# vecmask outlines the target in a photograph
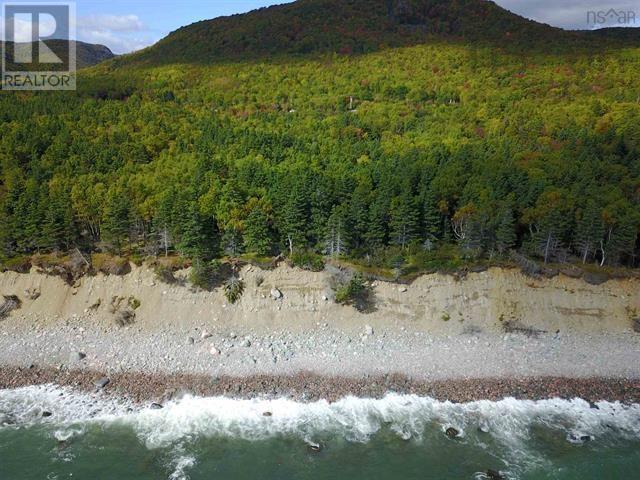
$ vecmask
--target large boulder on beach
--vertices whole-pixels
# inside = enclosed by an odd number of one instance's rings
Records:
[[[282,298],[283,296],[282,292],[277,288],[273,288],[270,292],[270,295],[273,300],[278,300]]]
[[[105,387],[110,383],[110,379],[107,377],[102,377],[94,383],[95,387],[99,389],[101,389]]]
[[[9,315],[12,311],[18,309],[22,306],[22,302],[17,296],[13,295],[6,296],[5,294],[3,304],[0,304],[0,319],[2,319]]]

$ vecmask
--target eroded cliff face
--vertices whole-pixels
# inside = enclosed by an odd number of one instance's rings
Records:
[[[378,281],[373,283],[376,299],[375,310],[365,315],[351,308],[333,303],[327,272],[315,273],[281,266],[271,271],[263,271],[253,267],[245,267],[240,274],[246,285],[245,293],[237,304],[229,305],[221,289],[211,292],[195,291],[184,285],[161,283],[149,269],[141,267],[124,276],[106,276],[84,277],[71,287],[60,279],[33,271],[29,274],[0,273],[0,294],[18,296],[22,302],[21,308],[10,315],[27,319],[35,317],[45,322],[56,322],[75,317],[89,317],[105,327],[115,325],[114,303],[135,304],[135,325],[144,329],[168,325],[200,325],[213,322],[221,326],[250,325],[254,328],[301,330],[315,326],[320,322],[346,329],[362,329],[363,325],[391,326],[448,335],[463,333],[523,331],[533,334],[537,331],[612,332],[632,332],[634,320],[640,317],[640,281],[636,279],[615,279],[601,285],[590,285],[581,280],[560,275],[549,279],[531,279],[518,271],[495,268],[479,273],[470,273],[464,280],[441,274],[424,275],[407,286]],[[270,293],[276,287],[283,297],[275,300]]]

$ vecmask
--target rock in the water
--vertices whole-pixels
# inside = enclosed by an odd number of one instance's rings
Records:
[[[243,347],[247,348],[251,346],[251,341],[247,338],[245,338],[241,343],[240,345]]]
[[[4,426],[15,425],[16,421],[15,417],[11,414],[4,414],[0,413],[0,426]]]
[[[187,342],[188,344],[193,345],[195,343],[195,339],[192,337],[188,337]]]
[[[160,403],[153,402],[150,406],[151,409],[160,409],[164,408],[163,405],[159,404]]]
[[[458,430],[452,427],[448,427],[445,431],[445,433],[448,437],[453,439],[459,437],[460,433]]]
[[[575,444],[582,443],[590,442],[593,438],[592,436],[588,435],[582,435],[570,434],[568,437],[568,441]]]
[[[101,389],[105,387],[110,383],[110,379],[107,377],[102,377],[93,384],[98,388]]]
[[[265,417],[271,417],[273,415],[272,412],[266,411],[261,414]]]
[[[320,452],[322,450],[322,446],[319,444],[309,444],[308,447],[309,451],[316,453]]]
[[[52,412],[48,411],[43,411],[41,415],[45,418],[50,417],[53,415]]]
[[[282,292],[278,289],[277,288],[273,288],[270,292],[271,298],[275,300],[281,299],[283,296]]]
[[[86,354],[82,352],[71,352],[69,356],[69,362],[70,364],[79,362],[86,358]]]
[[[210,353],[213,356],[218,356],[222,353],[221,352],[217,347],[213,346],[211,346]]]
[[[365,335],[370,336],[374,334],[373,326],[367,325],[365,327]]]
[[[494,469],[489,469],[486,471],[486,475],[489,480],[503,480],[504,478],[499,471],[493,470]]]
[[[490,431],[489,426],[486,424],[482,423],[478,428],[479,431],[483,433],[489,433]]]
[[[211,333],[206,330],[203,330],[201,334],[201,338],[204,339],[210,338],[212,335]]]

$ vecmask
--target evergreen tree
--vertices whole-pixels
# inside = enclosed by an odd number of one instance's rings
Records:
[[[423,196],[422,203],[422,219],[423,231],[425,235],[425,239],[431,242],[435,242],[441,236],[442,224],[442,216],[439,210],[435,196],[430,188],[429,188]]]
[[[465,237],[459,240],[462,247],[472,257],[479,257],[484,252],[489,249],[492,243],[492,237],[494,233],[491,229],[489,223],[489,216],[484,210],[472,212],[466,226]]]
[[[545,264],[552,260],[562,251],[563,244],[562,239],[566,221],[562,213],[557,209],[552,208],[541,220],[537,231],[534,240],[537,252],[543,257]]]
[[[242,252],[243,242],[243,237],[241,232],[236,225],[232,225],[225,229],[222,235],[222,244],[226,253],[231,256],[236,256]]]
[[[9,256],[13,254],[14,235],[11,223],[11,216],[8,199],[6,194],[4,195],[0,192],[0,256]]]
[[[369,208],[369,219],[368,228],[365,236],[366,240],[366,247],[370,252],[382,247],[386,244],[388,236],[388,228],[389,218],[387,205],[382,195],[378,191],[378,195]]]
[[[360,183],[356,188],[350,201],[348,208],[348,216],[350,227],[350,243],[353,248],[360,248],[365,246],[367,233],[369,224],[369,199],[371,195],[371,186],[367,183]]]
[[[255,207],[248,216],[245,221],[244,236],[244,243],[248,251],[261,255],[268,255],[271,250],[271,235],[269,227],[269,220],[267,216],[260,207]]]
[[[637,222],[632,214],[626,214],[619,219],[616,225],[610,226],[605,237],[605,241],[601,242],[601,250],[602,254],[601,265],[608,263],[614,265],[618,264],[626,256],[633,256],[636,245],[638,234]]]
[[[200,213],[197,203],[187,202],[180,217],[179,224],[179,235],[180,239],[177,246],[180,252],[189,258],[201,260],[205,262],[211,259],[213,255],[214,248],[210,232],[207,232],[207,227],[212,228],[212,222],[207,222]]]
[[[166,256],[168,256],[169,250],[173,244],[173,234],[175,227],[175,222],[173,216],[173,207],[176,197],[175,191],[172,188],[163,193],[159,201],[156,213],[152,222],[152,232],[156,239],[158,249]]]
[[[40,246],[47,250],[60,250],[65,251],[70,248],[73,236],[73,215],[69,200],[54,194],[49,197],[48,205],[45,208],[45,214],[41,230],[40,241]]]
[[[401,196],[394,198],[391,204],[390,231],[391,243],[400,247],[405,248],[414,240],[418,237],[419,224],[418,215],[418,211],[414,199],[410,193],[406,193]]]
[[[43,220],[43,211],[40,206],[45,202],[41,197],[42,193],[35,179],[29,179],[26,183],[23,190],[20,194],[13,216],[13,222],[12,229],[15,233],[15,238],[18,250],[24,253],[36,250],[40,245],[41,241],[41,227]]]
[[[605,233],[605,229],[601,210],[593,200],[587,202],[586,206],[577,222],[577,228],[575,234],[575,242],[583,264],[587,262],[590,257],[594,256],[599,247]]]
[[[325,230],[328,218],[331,213],[332,203],[333,205],[331,187],[328,179],[320,178],[322,179],[314,179],[310,188],[309,205],[310,219],[305,221],[307,233],[306,241],[311,245],[318,245],[322,243],[324,239]]]
[[[510,204],[509,204],[502,207],[500,210],[495,231],[495,247],[500,254],[503,254],[515,246],[516,242],[515,220],[512,208]]]
[[[119,254],[122,252],[122,246],[125,239],[129,232],[130,223],[129,221],[130,209],[127,197],[118,189],[113,188],[108,191],[105,202],[102,218],[102,239],[113,246]]]
[[[339,205],[334,207],[327,223],[325,238],[325,253],[333,257],[348,254],[349,246],[350,235],[347,217],[347,205]]]
[[[291,255],[296,247],[304,248],[306,242],[306,227],[308,219],[306,208],[307,203],[305,194],[302,187],[298,184],[294,189],[289,196],[282,215],[282,230],[287,248]]]
[[[566,234],[569,229],[568,222],[571,216],[570,203],[566,192],[556,189],[551,189],[544,192],[538,197],[536,206],[525,214],[531,224],[532,242],[534,251],[543,258],[545,264],[552,260],[565,261],[565,242]]]

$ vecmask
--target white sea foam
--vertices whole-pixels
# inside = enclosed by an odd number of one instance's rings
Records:
[[[57,428],[52,434],[60,441],[82,434],[84,424],[97,423],[130,426],[149,449],[169,447],[187,439],[202,437],[233,437],[252,441],[284,436],[295,436],[311,444],[320,442],[323,438],[338,436],[352,442],[365,442],[385,428],[406,440],[422,441],[426,432],[454,427],[460,434],[462,440],[487,436],[516,451],[529,439],[533,427],[539,426],[562,432],[570,442],[609,439],[640,440],[640,405],[627,406],[616,402],[599,402],[596,409],[581,399],[567,400],[556,399],[537,401],[506,399],[499,401],[480,401],[458,404],[411,395],[389,394],[380,399],[347,397],[333,403],[323,400],[305,403],[283,398],[242,400],[219,397],[204,398],[189,396],[168,403],[161,409],[134,408],[130,403],[97,394],[77,393],[69,389],[48,385],[0,391],[0,416],[8,427],[41,423],[51,424]],[[43,417],[45,410],[53,415]]]
[[[65,425],[84,422],[90,419],[112,419],[127,414],[131,409],[131,404],[125,401],[107,397],[99,394],[80,393],[68,388],[59,387],[54,385],[42,385],[25,387],[16,389],[0,390],[0,426],[27,425],[38,423],[45,423],[59,425]]]
[[[595,438],[615,432],[617,437],[635,439],[640,437],[640,406],[625,406],[618,403],[600,402],[597,409],[582,400],[561,400],[527,401],[508,399],[496,402],[480,401],[463,404],[456,404],[415,396],[390,394],[381,399],[367,399],[351,397],[332,403],[323,400],[311,403],[301,403],[286,399],[264,400],[236,400],[222,397],[208,398],[186,397],[176,402],[168,403],[162,410],[144,410],[120,420],[133,426],[149,448],[164,447],[188,436],[225,436],[253,440],[257,440],[280,436],[296,435],[311,443],[322,437],[330,435],[340,436],[354,442],[365,442],[385,426],[402,438],[421,440],[429,426],[438,425],[443,431],[450,426],[456,428],[464,439],[468,432],[483,430],[503,443],[516,446],[528,439],[531,427],[536,425],[563,431],[569,436],[580,438],[587,435]]]
[[[197,464],[195,456],[181,454],[177,454],[171,463],[171,466],[173,470],[169,476],[169,480],[189,480],[188,470],[192,468]]]

